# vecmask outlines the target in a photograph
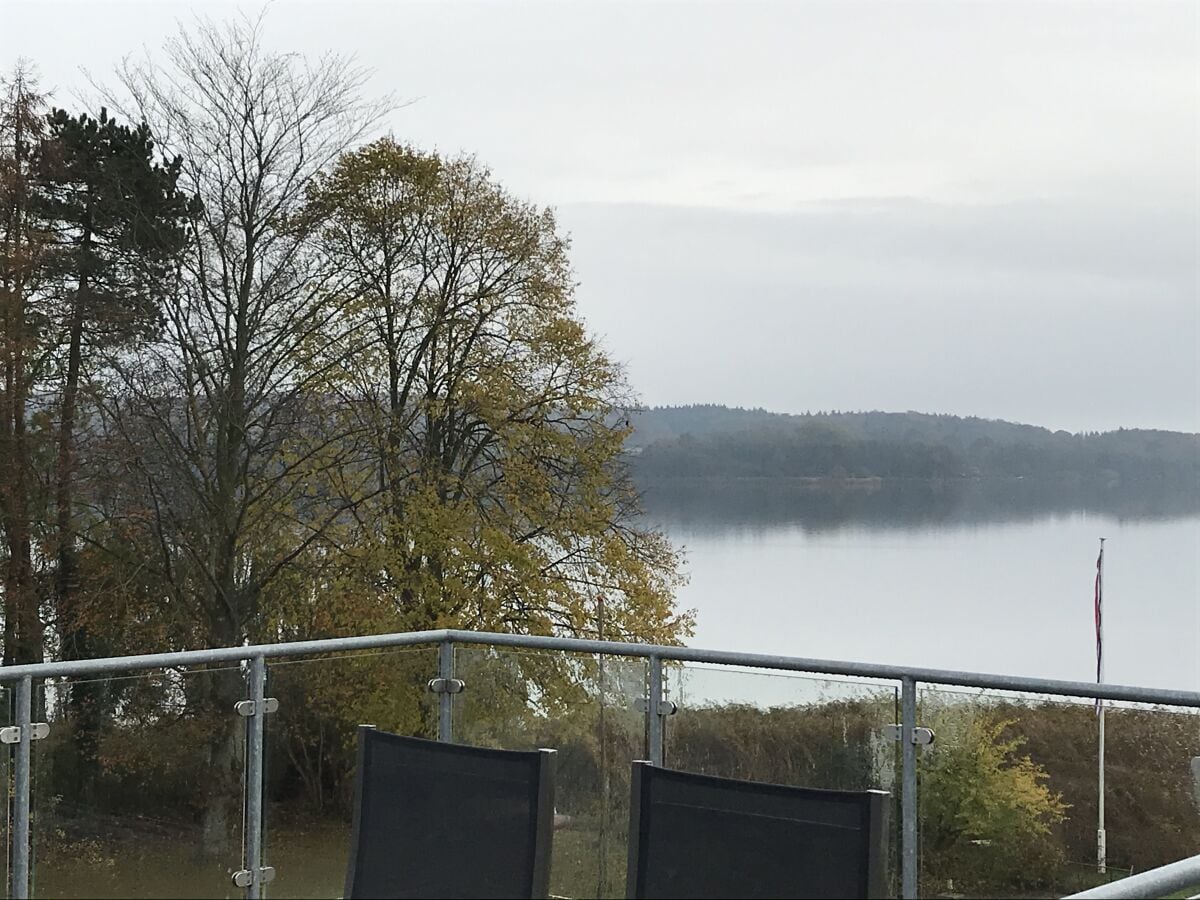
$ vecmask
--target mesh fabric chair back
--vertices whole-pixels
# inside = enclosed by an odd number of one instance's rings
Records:
[[[826,791],[697,775],[634,762],[633,769],[627,898],[849,898],[882,897],[886,891],[887,793]]]
[[[398,736],[364,726],[359,728],[353,833],[345,890],[346,898],[528,898],[547,897],[554,808],[554,751],[517,752],[486,749]]]

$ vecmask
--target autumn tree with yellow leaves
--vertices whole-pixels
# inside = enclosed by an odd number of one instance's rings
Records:
[[[637,498],[621,460],[632,394],[619,369],[588,334],[575,311],[566,240],[558,234],[552,212],[515,200],[472,158],[443,159],[385,138],[345,155],[312,182],[307,214],[321,222],[320,250],[348,281],[330,300],[349,324],[325,349],[338,364],[327,368],[326,390],[368,449],[373,491],[342,524],[350,552],[340,589],[313,602],[356,604],[356,593],[384,604],[383,617],[405,628],[452,627],[674,641],[686,633],[689,622],[672,608],[680,560],[663,535],[637,522]]]

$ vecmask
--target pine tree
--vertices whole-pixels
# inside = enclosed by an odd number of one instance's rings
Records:
[[[176,186],[182,161],[156,162],[154,141],[146,124],[135,127],[119,124],[102,110],[98,119],[57,109],[47,117],[46,133],[35,155],[33,169],[36,182],[30,208],[51,238],[41,266],[47,294],[52,297],[53,331],[50,357],[59,387],[54,445],[52,553],[54,558],[53,608],[62,659],[77,659],[104,654],[92,638],[93,599],[79,589],[77,493],[81,392],[107,352],[126,348],[159,329],[161,296],[171,287],[177,259],[187,240],[185,225],[193,206]],[[108,708],[104,681],[84,681],[70,687],[67,698],[75,731],[72,791],[86,796],[97,768],[97,742]]]
[[[63,659],[91,656],[85,612],[76,603],[75,459],[81,386],[89,364],[100,354],[154,334],[160,321],[159,300],[170,287],[177,258],[187,239],[185,224],[193,206],[176,186],[182,161],[155,162],[155,144],[146,123],[135,127],[119,124],[102,110],[98,119],[57,109],[48,117],[47,135],[39,150],[36,168],[39,189],[33,204],[55,239],[45,263],[47,277],[58,286],[57,337],[61,387],[58,406],[57,458],[54,479],[56,562],[54,597]]]

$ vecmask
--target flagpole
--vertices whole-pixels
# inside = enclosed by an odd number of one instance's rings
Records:
[[[1098,820],[1097,843],[1097,871],[1102,874],[1106,873],[1105,787],[1105,706],[1103,700],[1098,699]],[[1097,562],[1097,570],[1095,592],[1095,610],[1097,653],[1097,684],[1103,683],[1103,631],[1102,606],[1104,538],[1100,538],[1100,551]]]

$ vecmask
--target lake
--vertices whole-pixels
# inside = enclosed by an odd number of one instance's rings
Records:
[[[679,594],[680,605],[697,611],[692,646],[1090,681],[1094,679],[1093,582],[1099,537],[1105,537],[1105,681],[1151,687],[1200,690],[1200,512],[1172,508],[1161,514],[1126,497],[1116,508],[1053,509],[1034,488],[988,497],[931,498],[927,490],[911,496],[819,496],[759,483],[750,491],[646,490],[649,516],[686,550],[690,582]]]

